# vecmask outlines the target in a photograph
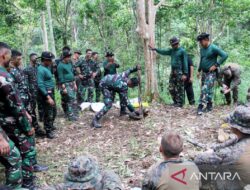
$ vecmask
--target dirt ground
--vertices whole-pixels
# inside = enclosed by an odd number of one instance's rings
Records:
[[[97,130],[89,127],[94,114],[92,111],[86,111],[82,113],[80,122],[74,123],[69,123],[62,117],[57,118],[57,138],[52,140],[42,139],[37,139],[38,158],[39,162],[49,166],[49,171],[45,173],[41,173],[37,174],[40,186],[63,182],[63,175],[67,168],[67,164],[69,160],[77,156],[82,155],[89,154],[95,157],[99,162],[102,168],[112,169],[120,175],[125,189],[129,189],[133,187],[140,187],[144,175],[148,168],[155,162],[161,159],[159,152],[159,145],[161,137],[164,132],[177,131],[182,135],[184,139],[191,138],[206,144],[215,142],[217,138],[217,134],[216,130],[222,125],[222,118],[230,112],[230,107],[218,107],[212,112],[200,117],[196,116],[196,111],[195,107],[187,107],[183,109],[175,108],[158,104],[153,104],[150,109],[150,114],[146,119],[139,121],[132,121],[125,117],[118,117],[119,110],[114,108],[106,115],[103,121],[103,128]],[[203,150],[185,141],[185,147],[182,156],[187,159],[191,159],[198,152]]]

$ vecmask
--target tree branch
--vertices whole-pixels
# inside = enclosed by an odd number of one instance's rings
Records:
[[[155,4],[156,9],[160,8],[165,2],[165,0],[160,0],[160,1],[156,6]]]

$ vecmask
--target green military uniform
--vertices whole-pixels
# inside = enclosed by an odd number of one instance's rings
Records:
[[[218,67],[222,65],[226,60],[228,56],[225,52],[215,45],[214,44],[210,44],[207,48],[201,48],[200,53],[200,62],[198,71],[203,73],[202,74],[202,86],[199,104],[204,106],[205,105],[210,105],[212,104],[213,94],[213,89],[216,78],[216,71],[210,72],[209,69],[214,65]],[[222,58],[219,60],[217,60],[219,55]]]
[[[95,88],[96,102],[100,102],[101,90],[99,86],[101,78],[102,78],[102,74],[100,66],[100,62],[99,64],[98,61],[94,61],[93,59],[93,64],[91,66],[92,71],[95,73],[97,73],[96,77],[94,79]]]
[[[117,68],[121,67],[120,66],[120,65],[116,63],[110,64],[109,64],[108,60],[105,60],[103,63],[104,72],[104,76],[108,75],[112,75],[117,74]]]
[[[66,114],[69,120],[75,120],[78,116],[77,101],[76,97],[75,84],[75,80],[73,70],[73,65],[70,63],[64,63],[62,60],[58,65],[57,69],[58,75],[58,79],[60,86],[60,91],[62,98],[63,103],[64,101],[65,106],[64,110],[66,111]],[[63,90],[65,90],[66,88],[67,93],[64,93]],[[64,84],[65,88],[62,87]]]
[[[21,156],[19,151],[16,147],[14,143],[10,140],[0,126],[0,134],[4,136],[10,147],[10,151],[9,155],[4,156],[0,156],[0,163],[5,166],[6,170],[5,169],[6,185],[9,187],[15,189],[17,189],[21,188],[22,184],[22,172],[21,165],[22,161]]]
[[[184,103],[184,97],[185,99],[184,92],[184,81],[182,80],[182,76],[184,75],[188,76],[188,57],[186,51],[181,47],[177,48],[161,49],[155,49],[158,54],[164,55],[171,56],[171,72],[169,82],[169,91],[171,95],[175,105],[182,107]]]
[[[231,134],[230,139],[222,144],[216,144],[211,147],[214,151],[210,152],[206,152],[196,155],[194,162],[198,165],[202,172],[207,169],[215,171],[224,172],[231,172],[232,176],[236,173],[240,176],[232,180],[216,181],[215,185],[217,185],[217,189],[243,189],[244,186],[250,183],[249,177],[250,169],[249,161],[250,157],[250,149],[249,151],[250,143],[250,105],[242,105],[237,107],[234,111],[227,119],[227,121],[232,128],[238,129],[245,137],[239,139],[239,137],[235,134]]]
[[[79,189],[84,189],[105,190],[121,190],[122,188],[121,181],[118,175],[116,174],[112,171],[102,171],[100,170],[98,165],[95,160],[89,157],[84,156],[80,156],[72,161],[69,165],[68,167],[68,171],[65,175],[65,179],[64,183],[52,186],[46,187],[41,188],[41,190],[58,190]]]
[[[93,97],[94,85],[94,81],[92,77],[93,72],[91,69],[91,68],[94,63],[91,59],[87,60],[84,58],[85,59],[81,59],[76,63],[76,67],[79,68],[81,73],[80,73],[83,77],[83,79],[81,79],[81,83],[78,90],[81,95],[80,96],[80,102],[93,102]],[[87,99],[85,99],[86,93],[87,95]]]
[[[34,136],[27,136],[27,132],[31,131],[31,127],[28,120],[26,115],[26,111],[23,106],[21,99],[19,99],[19,95],[14,87],[13,82],[13,78],[9,74],[5,68],[0,67],[0,83],[1,81],[0,90],[0,104],[3,106],[0,106],[0,125],[6,133],[10,139],[14,142],[16,146],[20,151],[22,158],[22,172],[23,178],[25,183],[30,183],[33,179],[33,165],[35,164],[36,152],[34,145]]]
[[[56,116],[57,109],[56,111],[56,105],[52,106],[47,102],[46,97],[49,95],[54,101],[55,103],[55,91],[54,93],[55,84],[53,76],[50,68],[43,65],[40,65],[38,68],[38,72],[37,76],[38,86],[39,92],[41,97],[44,105],[44,120],[43,118],[44,124],[44,129],[45,129],[47,134],[53,133],[55,129],[54,125],[54,121]]]
[[[128,83],[127,85],[129,75],[134,72],[138,70],[136,66],[135,68],[131,69],[129,69],[126,71],[120,74],[111,75],[107,75],[102,79],[100,83],[100,87],[102,91],[104,99],[104,103],[105,105],[101,111],[96,114],[95,119],[99,120],[111,109],[114,98],[115,93],[119,93],[120,100],[121,112],[125,112],[126,107],[128,108],[130,112],[134,112],[135,110],[131,103],[129,102],[128,97]]]
[[[197,166],[192,162],[186,161],[184,161],[180,159],[176,159],[174,160],[164,161],[156,164],[151,167],[148,172],[144,179],[142,186],[142,190],[199,190],[200,184],[199,179],[193,178],[192,179],[192,175],[196,174],[198,177],[199,171],[199,170]],[[179,176],[177,175],[179,172]]]
[[[238,99],[238,88],[241,83],[240,74],[241,76],[241,70],[239,65],[234,63],[229,63],[227,64],[221,68],[220,75],[222,78],[222,83],[226,85],[229,89],[230,88],[233,93],[233,97],[234,103],[237,103]],[[226,94],[225,93],[225,97],[228,104],[231,104],[231,94],[230,92]]]

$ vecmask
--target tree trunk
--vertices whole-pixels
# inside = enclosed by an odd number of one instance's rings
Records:
[[[50,36],[51,45],[52,49],[52,53],[56,56],[55,40],[54,38],[53,27],[52,18],[51,13],[50,0],[46,0],[46,4],[48,15],[49,22]]]
[[[42,24],[41,22],[42,26],[42,35],[43,39],[44,49],[46,51],[48,51],[48,38],[46,24],[45,18],[45,14],[43,11],[41,14],[41,18]]]
[[[154,0],[137,0],[136,3],[136,8],[138,25],[136,30],[138,33],[143,43],[144,55],[145,62],[146,88],[145,87],[146,96],[150,97],[151,100],[157,100],[159,97],[158,84],[157,80],[156,67],[156,54],[152,51],[149,50],[148,45],[150,44],[155,47],[155,25],[156,13],[158,9],[164,1],[165,0],[161,0],[159,4],[158,5],[154,5]]]

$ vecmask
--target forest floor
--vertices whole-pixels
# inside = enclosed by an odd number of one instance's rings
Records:
[[[76,156],[89,154],[96,157],[103,169],[112,169],[120,175],[125,189],[129,189],[133,187],[140,187],[144,175],[148,168],[155,162],[161,159],[159,149],[160,139],[164,132],[175,131],[181,134],[184,139],[190,138],[195,139],[202,143],[208,144],[217,141],[217,130],[222,124],[222,118],[230,112],[231,107],[216,107],[212,113],[208,113],[202,116],[196,116],[196,108],[191,106],[181,109],[159,104],[155,104],[150,106],[150,115],[142,121],[132,121],[127,117],[118,117],[119,110],[115,107],[107,114],[103,120],[103,128],[97,130],[89,127],[94,114],[92,111],[86,111],[82,113],[80,121],[76,123],[69,123],[64,118],[59,116],[56,123],[58,128],[57,133],[57,138],[52,140],[44,139],[37,139],[38,159],[40,163],[45,164],[49,166],[49,171],[45,173],[38,173],[39,182],[42,186],[63,182],[64,173],[67,169],[68,161]],[[192,159],[196,153],[203,150],[185,141],[184,151],[181,156],[188,159]]]

